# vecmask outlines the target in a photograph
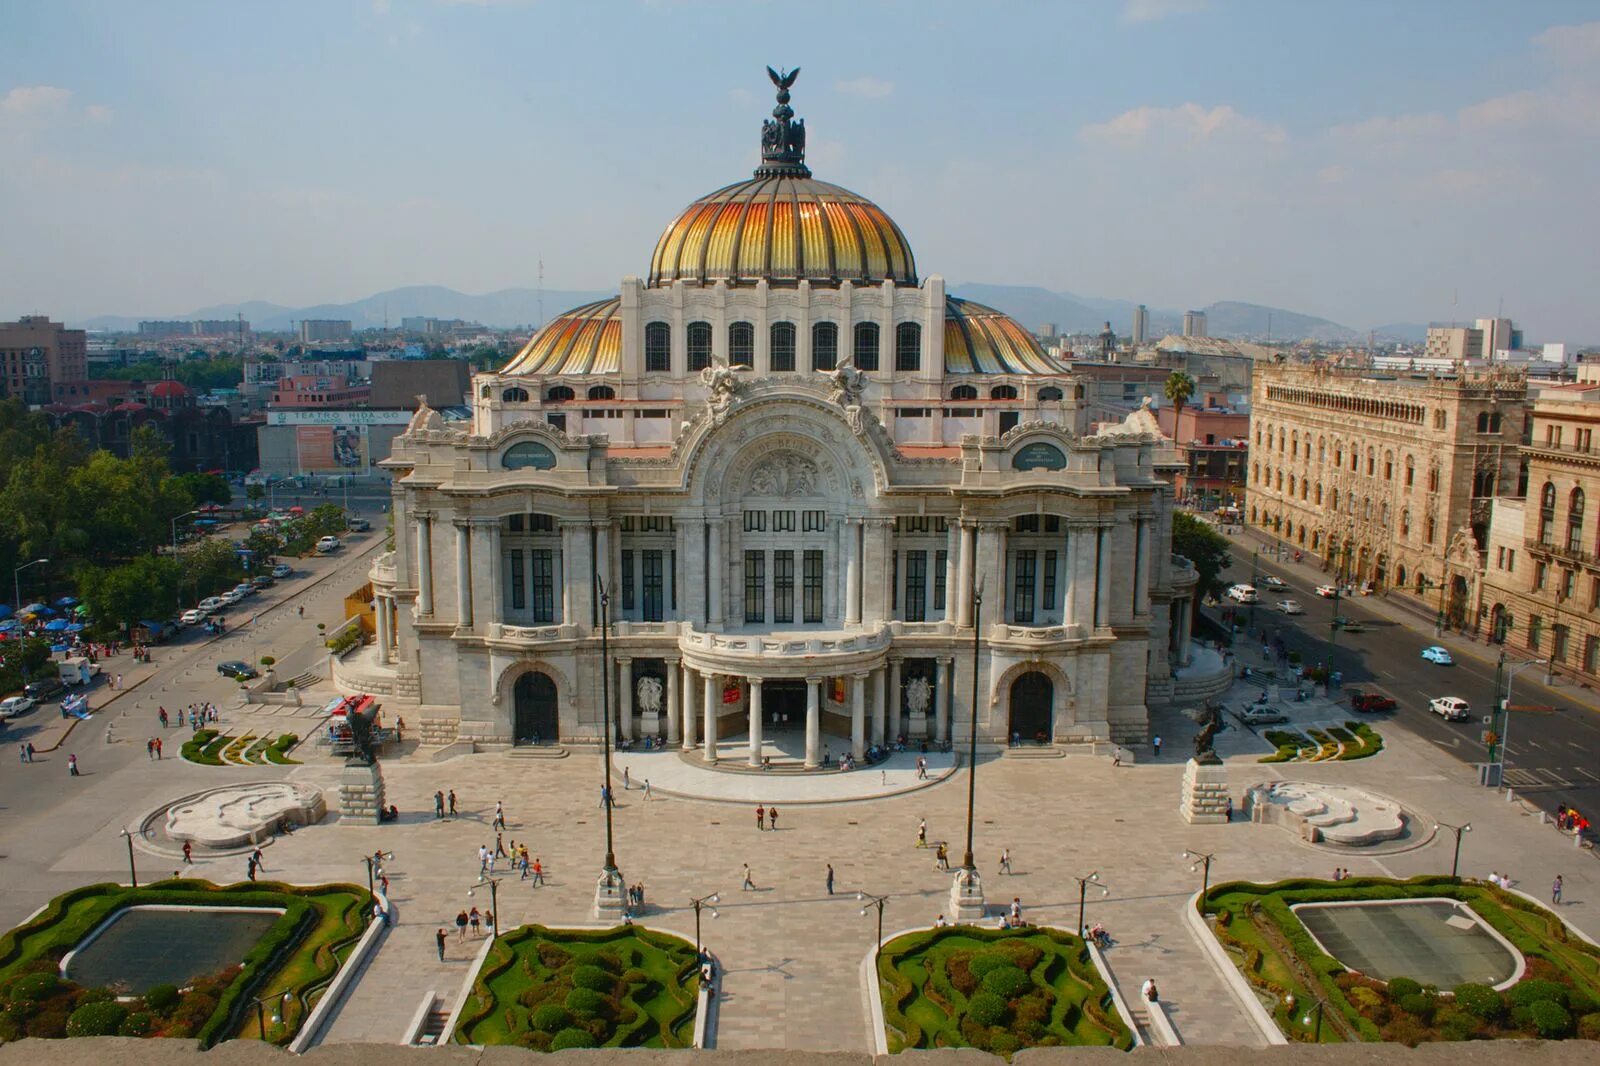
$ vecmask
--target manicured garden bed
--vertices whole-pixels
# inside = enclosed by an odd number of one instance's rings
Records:
[[[1052,929],[997,930],[962,926],[908,933],[885,944],[878,957],[878,971],[890,1051],[969,1046],[1008,1057],[1024,1047],[1094,1045],[1130,1049],[1134,1038],[1115,1011],[1109,991],[1097,972],[1081,939]]]
[[[1389,1041],[1409,1044],[1442,1040],[1579,1037],[1600,1040],[1600,950],[1576,938],[1550,911],[1488,884],[1421,876],[1405,881],[1357,878],[1343,881],[1291,880],[1273,884],[1227,883],[1210,889],[1203,907],[1217,916],[1213,930],[1249,984],[1273,1004],[1272,1013],[1281,1030],[1293,1041]],[[1527,969],[1520,981],[1501,992],[1480,983],[1440,989],[1398,976],[1386,983],[1352,972],[1322,949],[1290,908],[1297,903],[1404,899],[1442,898],[1462,901],[1526,957]],[[1329,1004],[1320,1019],[1314,1005],[1319,997]]]
[[[693,946],[676,937],[633,926],[601,930],[558,930],[530,924],[501,935],[489,953],[455,1029],[455,1042],[479,1045],[512,1044],[543,1051],[582,1047],[629,1047],[682,1048],[692,1046],[699,973]]]
[[[195,1038],[203,1048],[230,1037],[260,1038],[252,996],[269,1000],[267,1038],[276,1044],[289,1042],[359,936],[370,904],[366,890],[348,884],[305,887],[266,882],[220,887],[203,881],[173,880],[133,889],[111,884],[88,885],[56,897],[31,922],[0,936],[0,1040],[85,1035],[157,1036]],[[118,988],[85,988],[59,977],[59,961],[102,922],[125,907],[151,904],[204,907],[270,907],[285,912],[236,965],[197,978],[181,989],[171,985],[151,987],[143,995],[119,1002]],[[280,1022],[270,1019],[281,1008]]]
[[[1382,737],[1366,723],[1347,720],[1342,727],[1309,728],[1303,731],[1294,729],[1270,729],[1265,732],[1264,738],[1278,749],[1271,755],[1262,757],[1259,761],[1265,763],[1324,761],[1348,761],[1370,757],[1383,749]]]

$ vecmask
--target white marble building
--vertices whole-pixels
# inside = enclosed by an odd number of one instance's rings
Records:
[[[763,164],[754,177],[694,201],[661,235],[646,278],[624,277],[618,297],[552,319],[501,372],[476,377],[471,425],[447,424],[424,405],[385,463],[394,475],[395,546],[371,572],[379,607],[378,642],[341,666],[340,682],[386,693],[430,739],[489,745],[598,740],[602,718],[599,586],[609,594],[613,700],[620,737],[652,736],[715,760],[716,742],[748,735],[753,762],[764,731],[792,730],[808,764],[898,737],[963,738],[972,715],[976,645],[978,733],[989,740],[1042,735],[1059,743],[1146,738],[1149,705],[1170,695],[1173,668],[1186,658],[1194,571],[1170,554],[1171,455],[1145,411],[1112,432],[1080,436],[1076,383],[1016,322],[993,310],[947,296],[940,276],[918,277],[909,242],[881,208],[846,190],[811,179],[786,91],[763,131]]]

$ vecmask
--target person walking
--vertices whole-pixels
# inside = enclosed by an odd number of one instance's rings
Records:
[[[769,826],[772,831],[777,831],[778,812],[777,807],[773,806],[768,808],[768,818]]]
[[[435,815],[436,819],[443,819],[445,811],[445,801],[443,791],[436,791],[434,798]]]
[[[494,855],[496,858],[501,857],[510,857],[506,849],[504,842],[503,834],[497,831],[496,836],[496,842]]]
[[[624,767],[623,780],[624,790],[626,791],[632,789],[630,768]]]
[[[68,762],[68,766],[69,776],[81,776],[77,759],[75,754],[69,753]]]
[[[542,862],[538,857],[535,857],[532,864],[533,880],[533,887],[539,887],[545,884]]]
[[[183,860],[185,864],[192,865],[192,857],[193,847],[191,841],[185,840],[182,848]]]
[[[743,864],[742,890],[754,890],[755,887],[751,870],[748,864]]]
[[[1155,757],[1159,757],[1162,744],[1162,738],[1158,735],[1154,735],[1152,741],[1153,753]]]
[[[478,851],[478,855],[480,862],[480,870],[479,874],[480,878],[486,875],[489,865],[489,852],[486,845],[480,844]]]
[[[147,760],[154,761],[154,738],[147,738]]]
[[[834,869],[831,864],[827,864],[826,869],[826,885],[827,895],[834,895],[835,874]]]
[[[457,816],[457,798],[452,788],[448,793],[448,810],[449,816],[453,818]]]
[[[253,883],[257,880],[257,868],[253,858],[247,862],[247,876],[249,881]]]
[[[643,800],[647,802],[651,800],[652,795],[650,782],[647,777],[643,782]]]
[[[1554,879],[1551,888],[1551,896],[1552,904],[1558,905],[1561,903],[1563,888],[1563,876],[1558,874]]]
[[[493,827],[498,830],[504,830],[506,827],[505,813],[502,801],[497,800],[494,818]]]
[[[169,724],[169,718],[168,713],[164,707],[159,708],[158,718],[163,729],[168,728]]]
[[[26,743],[19,744],[19,761],[25,765],[28,761],[28,755]]]
[[[947,872],[949,871],[948,852],[946,844],[941,842],[937,847],[936,852],[936,869]]]
[[[155,747],[155,756],[157,761],[161,761],[163,756],[163,743],[161,737],[156,737],[154,741]]]
[[[1008,847],[1003,849],[999,861],[999,872],[1005,875],[1011,875],[1013,871]]]
[[[466,910],[460,910],[455,920],[459,940],[465,941],[466,931],[469,921]]]
[[[264,871],[264,856],[259,846],[253,850],[251,857],[258,869]]]
[[[30,764],[34,763],[36,751],[34,744],[31,741],[26,744],[26,761]]]
[[[756,810],[756,823],[759,830],[765,830],[766,826],[765,820],[766,816],[765,806],[759,804]]]
[[[921,819],[919,822],[916,847],[923,848],[927,848],[927,824],[925,819]]]
[[[481,934],[481,915],[478,909],[474,905],[469,912],[469,923],[473,937],[478,938]]]
[[[445,951],[447,936],[445,929],[441,927],[436,930],[436,943],[438,959],[442,963],[445,958]]]

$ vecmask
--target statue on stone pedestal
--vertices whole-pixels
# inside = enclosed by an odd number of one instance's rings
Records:
[[[663,686],[661,680],[653,676],[646,676],[640,678],[637,684],[637,700],[640,710],[648,714],[658,713],[662,710],[663,694]]]
[[[915,677],[906,686],[906,703],[908,710],[915,714],[926,714],[931,703],[932,689],[927,679],[923,677]]]
[[[1195,738],[1195,760],[1201,764],[1220,765],[1221,760],[1214,750],[1214,740],[1217,733],[1221,731],[1223,724],[1219,709],[1208,700],[1197,719],[1197,723],[1202,727]]]
[[[365,712],[349,711],[346,716],[351,733],[353,751],[346,761],[346,765],[358,765],[373,766],[377,765],[377,755],[374,747],[372,733],[378,705],[373,702]]]

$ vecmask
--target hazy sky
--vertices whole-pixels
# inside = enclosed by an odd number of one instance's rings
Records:
[[[1121,297],[1175,309],[1235,298],[1324,315],[1354,327],[1494,314],[1499,299],[1534,339],[1598,341],[1596,186],[1600,147],[1600,9],[1592,2],[1130,0],[1104,3],[765,2],[216,2],[7,0],[0,20],[0,318],[35,310],[62,316],[183,313],[210,303],[259,298],[290,305],[354,299],[391,286],[434,282],[472,293],[533,284],[542,257],[548,288],[612,288],[623,274],[644,273],[659,229],[692,198],[750,173],[772,94],[763,66],[802,66],[793,105],[807,121],[814,172],[880,202],[906,230],[923,274]]]

